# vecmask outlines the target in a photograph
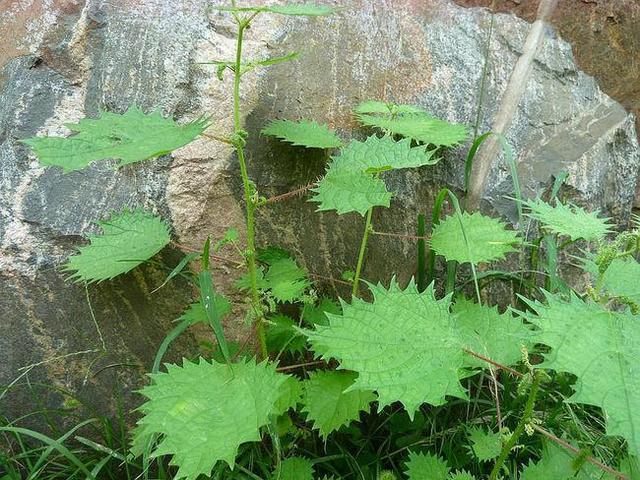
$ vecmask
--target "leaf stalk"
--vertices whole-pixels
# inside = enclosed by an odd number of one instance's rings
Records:
[[[371,227],[372,221],[372,215],[374,207],[370,207],[367,212],[364,231],[360,247],[355,274],[353,282],[352,295],[353,297],[357,297],[359,293],[359,286],[361,274],[362,267],[364,262],[365,253],[369,235],[372,229]]]

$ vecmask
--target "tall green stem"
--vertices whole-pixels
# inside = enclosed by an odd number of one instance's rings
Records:
[[[371,224],[373,209],[371,206],[367,212],[364,231],[360,247],[356,270],[353,282],[352,296],[357,297],[359,293],[359,286],[360,278],[362,267],[364,260],[368,239],[371,228]]]
[[[498,458],[489,476],[489,480],[495,480],[497,479],[501,469],[511,451],[521,436],[525,429],[526,425],[530,422],[543,375],[539,372],[535,372],[532,383],[524,410],[519,422],[515,430],[504,445]]]
[[[233,98],[234,127],[235,137],[234,142],[240,167],[243,184],[246,213],[246,225],[247,243],[246,260],[250,285],[252,306],[255,316],[255,325],[261,356],[266,359],[267,353],[262,313],[260,303],[260,296],[257,285],[257,273],[255,239],[255,213],[256,207],[255,190],[249,178],[244,153],[244,132],[242,128],[240,114],[240,87],[242,72],[242,48],[244,32],[249,23],[241,19],[238,23],[238,30],[236,54],[234,73]]]
[[[418,224],[417,235],[419,238],[417,244],[417,278],[418,290],[421,292],[425,290],[427,286],[426,279],[426,244],[424,238],[426,234],[425,219],[425,214],[418,214]]]

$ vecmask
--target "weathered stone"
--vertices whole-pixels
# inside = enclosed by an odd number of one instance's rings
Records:
[[[559,2],[551,22],[563,38],[571,44],[578,66],[587,73],[594,76],[605,93],[610,96],[636,115],[636,124],[640,135],[640,85],[637,66],[640,61],[640,3],[634,0],[583,0],[572,2]],[[454,0],[458,5],[492,7],[499,12],[512,12],[529,22],[534,20],[538,2],[527,1],[517,2],[510,0]]]
[[[226,13],[213,11],[206,0],[146,0],[107,2],[90,0],[80,8],[49,12],[60,20],[40,27],[37,37],[24,28],[24,56],[7,60],[0,72],[0,305],[4,319],[0,325],[0,384],[7,384],[19,374],[18,367],[46,361],[31,371],[42,382],[71,389],[85,398],[102,399],[100,407],[108,410],[115,382],[123,383],[127,394],[141,385],[140,373],[149,367],[155,351],[171,322],[188,303],[193,292],[179,283],[153,295],[149,292],[163,281],[160,269],[143,268],[117,281],[89,287],[89,296],[108,355],[78,354],[60,361],[53,358],[102,347],[82,286],[64,284],[58,268],[92,228],[91,222],[121,208],[142,205],[171,220],[178,244],[198,249],[209,234],[218,239],[228,227],[243,225],[242,198],[235,157],[227,146],[206,138],[161,159],[116,170],[108,162],[66,175],[55,169],[43,169],[19,140],[37,134],[65,134],[64,124],[105,109],[122,111],[134,103],[146,109],[158,108],[184,121],[211,114],[215,136],[231,132],[231,77],[219,82],[212,67],[196,63],[234,57],[233,25]],[[258,17],[244,44],[247,57],[264,58],[299,50],[301,60],[247,76],[242,91],[251,176],[264,196],[282,193],[315,180],[324,170],[325,154],[292,148],[256,134],[268,119],[310,117],[331,124],[346,138],[365,136],[349,112],[359,101],[370,98],[421,105],[440,118],[474,125],[484,64],[484,48],[491,20],[488,10],[459,8],[448,0],[386,2],[382,0],[344,0],[340,14],[329,18]],[[523,191],[530,196],[548,185],[554,172],[570,171],[568,186],[575,201],[605,210],[623,224],[629,219],[640,158],[632,115],[600,91],[595,80],[576,69],[570,46],[549,31],[528,89],[508,137],[515,150]],[[263,207],[259,216],[259,241],[289,248],[310,271],[322,277],[338,277],[343,270],[352,269],[364,221],[357,215],[316,214],[304,197]],[[374,216],[375,229],[413,234],[417,212],[429,213],[439,185],[461,189],[465,147],[449,152],[438,167],[390,175],[387,183],[397,194],[390,210],[379,209]],[[492,56],[485,83],[478,131],[487,130],[528,29],[528,24],[512,15],[495,15]],[[394,272],[405,279],[413,273],[414,243],[390,237],[373,236],[364,275],[367,279],[387,281]],[[486,207],[514,220],[514,204],[503,197],[513,191],[506,167],[499,162],[492,173]],[[7,416],[17,416],[30,408],[24,395],[2,405]],[[216,277],[224,288],[238,273],[232,266],[217,265]],[[189,351],[195,340],[187,335],[174,351]],[[169,268],[178,261],[174,251],[162,256]],[[238,337],[242,323],[240,314],[230,320]],[[345,293],[339,283],[328,281],[322,287]],[[136,368],[118,366],[102,372],[100,365],[135,364]]]

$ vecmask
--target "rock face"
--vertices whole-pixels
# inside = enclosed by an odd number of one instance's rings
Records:
[[[638,78],[637,66],[640,61],[640,3],[634,0],[583,0],[579,2],[559,2],[551,21],[562,37],[571,43],[579,67],[597,79],[604,92],[619,102],[626,108],[636,114],[636,124],[640,135],[640,85]],[[466,6],[480,6],[489,7],[493,4],[497,12],[513,12],[525,20],[534,21],[538,2],[506,0],[453,0],[458,4]]]
[[[0,28],[17,32],[17,38],[0,52],[0,301],[0,384],[8,384],[26,371],[17,368],[45,362],[28,370],[29,380],[68,389],[104,411],[115,404],[114,389],[122,390],[128,401],[167,330],[193,296],[187,285],[174,284],[157,293],[151,293],[178,259],[175,249],[163,253],[164,268],[146,266],[115,282],[85,288],[65,283],[58,268],[93,227],[92,222],[122,208],[140,206],[156,211],[172,222],[177,244],[197,249],[208,235],[219,238],[229,226],[242,226],[243,216],[236,160],[227,146],[204,138],[164,158],[115,171],[108,161],[64,176],[58,169],[43,169],[20,140],[35,135],[69,133],[63,125],[104,109],[123,112],[132,103],[149,110],[157,107],[183,121],[212,114],[214,135],[231,131],[231,78],[218,81],[212,68],[196,62],[233,58],[233,25],[227,14],[209,9],[209,0],[90,0],[86,1],[10,2],[0,19],[12,18]],[[420,105],[443,119],[474,125],[480,103],[478,131],[486,131],[528,30],[528,23],[511,15],[495,15],[483,95],[480,91],[491,14],[485,9],[464,9],[447,0],[343,0],[341,14],[328,18],[260,17],[248,33],[245,49],[248,58],[263,58],[299,50],[300,60],[247,76],[242,91],[251,175],[263,196],[277,195],[313,181],[324,171],[325,155],[280,145],[256,134],[268,119],[308,117],[331,124],[344,138],[361,138],[367,133],[356,126],[349,110],[361,100],[372,98]],[[550,30],[509,136],[516,153],[520,180],[528,196],[548,186],[558,171],[569,171],[568,189],[575,201],[606,211],[623,225],[629,220],[640,159],[633,117],[601,91],[594,80],[576,68],[570,46]],[[279,245],[292,251],[311,272],[323,277],[338,277],[343,270],[353,268],[363,221],[358,215],[317,214],[303,197],[265,206],[259,215],[260,242]],[[440,184],[460,189],[466,147],[449,152],[438,167],[390,176],[389,185],[397,194],[390,210],[379,210],[374,217],[375,229],[412,234],[417,213],[429,211]],[[365,278],[387,281],[395,271],[404,279],[413,273],[414,244],[389,237],[373,237],[364,274]],[[507,169],[499,162],[492,173],[486,207],[513,220],[514,206],[502,197],[512,191]],[[13,418],[29,411],[33,395],[18,388],[3,398],[2,413]],[[59,404],[63,399],[59,393],[37,393],[42,403]],[[183,337],[175,352],[190,352],[195,346],[195,337]],[[216,276],[224,286],[235,273],[220,264]],[[340,292],[339,284],[329,281],[323,287]]]

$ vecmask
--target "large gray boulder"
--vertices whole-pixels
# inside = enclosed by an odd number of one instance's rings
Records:
[[[209,0],[89,0],[85,3],[51,2],[32,15],[17,4],[0,16],[23,19],[24,27],[11,26],[21,37],[3,51],[0,79],[0,384],[9,384],[26,371],[18,368],[39,363],[28,371],[29,380],[69,390],[106,412],[114,408],[117,389],[130,400],[165,333],[193,296],[188,286],[176,282],[157,293],[151,293],[179,258],[175,245],[161,256],[166,268],[148,265],[117,281],[87,287],[66,283],[58,267],[95,227],[91,223],[125,207],[142,206],[159,213],[172,223],[176,244],[197,249],[208,235],[219,238],[229,226],[242,226],[243,216],[237,162],[228,146],[204,138],[161,159],[116,170],[107,162],[64,176],[59,169],[43,169],[20,140],[34,135],[68,134],[65,124],[105,109],[122,112],[132,103],[149,110],[156,108],[183,121],[211,114],[214,134],[231,131],[231,77],[219,82],[212,68],[196,62],[233,58],[233,25],[228,15],[211,9]],[[463,9],[446,0],[388,2],[381,0],[343,0],[341,14],[328,18],[260,17],[248,33],[245,49],[248,57],[263,58],[299,50],[301,60],[247,76],[242,91],[251,176],[264,196],[277,195],[313,181],[324,172],[326,156],[281,145],[256,134],[268,119],[310,117],[330,124],[346,138],[363,138],[349,111],[356,103],[369,98],[416,104],[449,121],[475,124],[491,15],[484,9]],[[526,93],[508,137],[516,152],[520,180],[528,196],[548,186],[554,173],[569,171],[568,187],[575,201],[611,214],[622,226],[629,220],[640,161],[633,116],[601,92],[594,79],[576,69],[570,46],[549,30]],[[259,216],[260,244],[274,243],[292,251],[309,270],[320,277],[339,277],[341,271],[353,268],[363,221],[358,215],[316,214],[304,197],[265,206]],[[378,209],[373,219],[378,230],[413,234],[417,212],[429,213],[440,184],[460,188],[466,146],[449,152],[438,167],[390,176],[389,185],[397,194],[389,210]],[[486,131],[528,30],[528,24],[512,15],[496,15],[478,129]],[[373,237],[364,278],[387,281],[394,272],[405,278],[413,273],[414,243],[390,237]],[[513,221],[514,207],[504,196],[511,193],[511,181],[504,163],[498,161],[490,177],[485,207]],[[14,418],[30,410],[34,396],[23,388],[10,391],[1,401],[2,414]],[[187,354],[195,349],[197,334],[184,337],[173,351]],[[221,264],[215,274],[224,288],[238,272]],[[38,393],[40,402],[58,404],[65,399],[60,393]],[[241,312],[229,322],[235,335],[241,335]],[[340,293],[340,284],[326,280],[322,287]]]

